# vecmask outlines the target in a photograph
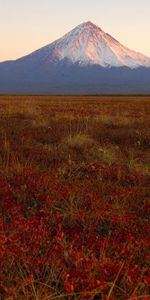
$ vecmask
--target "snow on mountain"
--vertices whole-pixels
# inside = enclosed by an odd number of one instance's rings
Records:
[[[48,45],[21,59],[32,61],[41,60],[45,63],[56,63],[65,59],[72,63],[77,63],[84,66],[89,65],[99,65],[106,68],[113,67],[120,67],[124,66],[128,67],[132,69],[140,67],[150,67],[150,58],[129,49],[121,44],[115,39],[111,36],[103,31],[99,27],[95,25],[91,22],[85,22],[76,27],[71,31],[63,36],[63,37]]]
[[[132,51],[125,47],[112,37],[97,26],[89,22],[85,22],[72,30],[59,39],[44,47],[28,55],[13,61],[7,61],[0,64],[0,94],[55,94],[131,94],[150,94],[150,58],[136,52]]]

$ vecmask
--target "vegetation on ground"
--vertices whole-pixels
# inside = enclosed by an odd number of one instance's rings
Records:
[[[150,275],[149,268],[150,225],[149,221],[150,201],[150,97],[137,97],[60,96],[0,96],[0,271],[0,300],[50,300],[59,299],[94,300],[98,299],[107,300],[149,300]]]

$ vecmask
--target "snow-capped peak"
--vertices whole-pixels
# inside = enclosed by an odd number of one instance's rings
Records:
[[[37,55],[43,58],[46,62],[57,62],[66,59],[72,63],[77,63],[81,65],[85,65],[94,64],[99,65],[103,67],[117,67],[126,66],[130,68],[136,68],[142,66],[146,67],[150,67],[150,58],[129,49],[121,44],[115,39],[113,37],[106,33],[99,27],[92,23],[93,22],[88,21],[81,24],[76,27],[71,31],[59,39],[45,47],[33,53],[32,52],[32,56]]]

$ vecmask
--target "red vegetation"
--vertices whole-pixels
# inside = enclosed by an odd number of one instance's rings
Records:
[[[47,285],[46,292],[51,293],[59,289],[59,293],[81,293],[76,299],[97,299],[96,294],[102,295],[101,299],[136,299],[137,294],[146,292],[148,284],[148,249],[149,239],[148,214],[150,208],[148,204],[148,193],[138,188],[139,182],[143,186],[148,184],[148,179],[138,174],[131,174],[125,169],[118,167],[105,167],[97,164],[88,166],[88,170],[93,173],[93,180],[85,181],[83,186],[67,186],[61,183],[58,178],[38,174],[31,170],[27,170],[22,174],[18,174],[6,179],[0,178],[1,218],[1,268],[2,272],[1,279],[1,294],[15,299],[16,292],[21,298],[23,285],[26,292],[26,297],[31,294],[31,281],[41,296],[43,292],[43,284]],[[95,185],[95,180],[99,179],[99,184]],[[110,298],[107,297],[111,291]],[[114,182],[119,183],[114,186]],[[122,207],[120,211],[120,202]]]
[[[149,291],[150,285],[149,261],[150,229],[149,217],[150,209],[149,197],[150,193],[149,153],[150,139],[149,131],[150,121],[150,111],[149,98],[121,97],[40,97],[29,96],[19,97],[10,97],[6,96],[0,98],[0,249],[0,300],[53,300],[57,299],[80,300],[146,300],[150,299]]]

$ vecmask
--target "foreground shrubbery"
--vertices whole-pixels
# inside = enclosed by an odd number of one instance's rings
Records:
[[[148,178],[131,173],[126,169],[115,166],[107,167],[99,164],[85,166],[84,172],[92,173],[93,181],[86,180],[80,184],[73,186],[65,185],[56,178],[45,175],[39,175],[31,170],[27,170],[20,174],[13,175],[8,178],[0,178],[1,220],[1,282],[1,289],[2,299],[55,299],[59,299],[60,295],[64,298],[68,294],[72,294],[71,299],[135,299],[139,296],[148,294],[148,245],[149,241],[148,214],[149,209],[148,202],[148,194],[146,189],[148,182]],[[148,296],[143,296],[142,299],[148,299]]]
[[[50,300],[59,299],[94,300],[98,299],[107,300],[149,300],[149,256],[148,249],[150,237],[149,217],[150,205],[149,207],[150,158],[149,154],[150,140],[149,130],[150,124],[150,112],[149,97],[77,97],[57,96],[50,97],[18,96],[1,96],[0,101],[0,272],[0,300]]]

